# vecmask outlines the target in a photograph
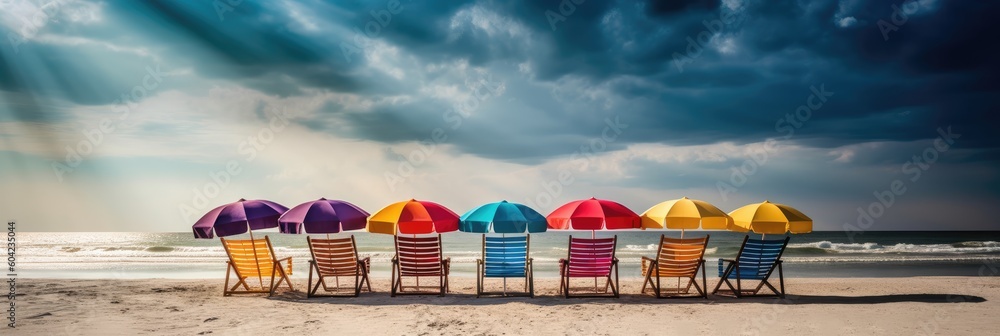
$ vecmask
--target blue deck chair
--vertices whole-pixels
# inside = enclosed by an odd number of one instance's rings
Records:
[[[749,235],[744,238],[743,243],[735,259],[719,259],[718,265],[720,279],[712,294],[730,294],[738,298],[745,296],[776,296],[784,298],[785,294],[781,257],[788,243],[790,237],[779,240],[750,239]],[[778,270],[779,286],[780,290],[770,283],[769,279],[776,268]],[[759,281],[759,284],[751,289],[744,289],[742,282],[748,280]],[[768,287],[773,294],[759,294],[764,287]],[[729,289],[719,290],[724,283]],[[735,280],[735,287],[732,281]]]
[[[532,258],[529,257],[529,249],[530,235],[509,237],[487,237],[484,233],[483,238],[483,258],[477,260],[478,279],[477,284],[477,297],[484,295],[523,296],[534,297]],[[504,278],[504,292],[484,292],[483,287],[486,278]],[[506,292],[506,278],[525,278],[524,292],[518,293]]]

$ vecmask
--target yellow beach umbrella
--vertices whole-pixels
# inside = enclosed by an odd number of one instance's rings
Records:
[[[683,197],[684,198],[666,201],[653,206],[641,215],[641,229],[680,229],[682,237],[685,229],[726,229],[733,225],[733,219],[719,208],[707,202]]]
[[[759,234],[785,234],[786,232],[795,234],[812,232],[813,220],[798,210],[786,205],[766,201],[762,203],[748,204],[729,213],[734,222],[727,228],[731,231],[744,232],[752,231]]]

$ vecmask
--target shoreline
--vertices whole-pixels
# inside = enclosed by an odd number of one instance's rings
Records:
[[[372,278],[373,293],[363,292],[359,298],[304,298],[305,279],[292,278],[296,291],[279,290],[273,298],[262,295],[223,296],[221,279],[174,280],[158,279],[115,280],[45,279],[18,278],[17,334],[190,334],[231,335],[266,332],[321,334],[332,331],[386,334],[485,334],[489,335],[564,334],[676,334],[690,332],[720,334],[807,333],[821,335],[868,332],[895,334],[929,333],[972,334],[996,328],[995,313],[1000,307],[1000,284],[995,277],[832,278],[787,278],[787,298],[734,298],[709,295],[709,299],[660,299],[638,294],[642,283],[640,278],[621,278],[621,299],[567,299],[556,295],[558,280],[550,278],[535,279],[536,298],[475,298],[475,280],[470,277],[451,277],[451,292],[445,296],[389,296],[389,279]],[[511,280],[509,289],[519,288],[520,280]]]

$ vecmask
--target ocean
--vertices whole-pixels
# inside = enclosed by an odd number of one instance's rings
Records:
[[[785,257],[785,277],[894,277],[917,276],[971,276],[998,273],[992,271],[1000,267],[1000,232],[864,232],[851,236],[843,232],[816,232],[792,236]],[[17,273],[21,278],[162,278],[183,279],[224,278],[226,256],[219,240],[194,239],[191,233],[52,233],[18,232]],[[679,231],[617,231],[596,233],[600,237],[617,235],[621,277],[640,277],[639,264],[642,256],[654,256],[661,233],[678,238]],[[566,256],[568,235],[590,237],[590,231],[567,232],[555,231],[531,235],[531,249],[536,277],[557,277],[557,260]],[[475,261],[481,254],[480,234],[454,232],[443,234],[445,255],[452,258],[453,276],[474,277]],[[293,257],[293,278],[307,277],[309,253],[304,235],[288,235],[265,231],[254,232],[256,237],[270,236],[279,257]],[[354,232],[361,255],[371,256],[374,277],[388,277],[393,249],[391,236]],[[709,277],[716,277],[717,259],[734,257],[745,234],[714,231],[687,231],[686,237],[711,235],[706,257]]]

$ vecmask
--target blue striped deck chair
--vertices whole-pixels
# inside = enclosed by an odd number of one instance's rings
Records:
[[[519,296],[527,296],[534,297],[533,274],[532,259],[529,255],[529,249],[530,235],[509,237],[487,237],[484,233],[483,237],[482,258],[477,260],[478,279],[477,284],[477,297],[484,295]],[[502,278],[504,282],[504,292],[487,292],[483,290],[485,278]],[[524,292],[517,293],[506,292],[506,278],[524,278]]]
[[[777,296],[783,299],[785,295],[781,257],[788,243],[790,236],[780,240],[772,240],[750,239],[750,235],[746,236],[738,253],[736,259],[719,259],[718,265],[720,279],[712,294],[730,294],[738,298],[746,296]],[[780,290],[771,284],[769,279],[776,268],[778,270],[779,286]],[[743,282],[748,281],[759,281],[756,287],[744,289]],[[775,294],[761,294],[760,292],[765,287]],[[724,283],[729,289],[719,290]],[[732,281],[735,280],[735,287]]]

